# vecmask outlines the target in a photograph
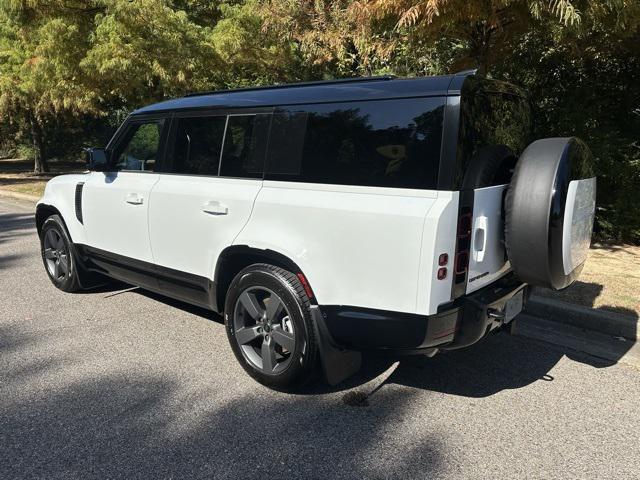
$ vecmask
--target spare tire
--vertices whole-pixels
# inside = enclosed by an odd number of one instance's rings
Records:
[[[513,269],[521,280],[530,284],[557,290],[565,288],[575,281],[582,270],[590,244],[595,211],[596,179],[593,173],[593,158],[589,149],[582,141],[574,137],[566,138],[551,138],[535,141],[527,147],[518,160],[505,200],[505,239],[507,254]]]

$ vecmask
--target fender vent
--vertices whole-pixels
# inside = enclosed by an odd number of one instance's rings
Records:
[[[82,207],[82,195],[84,184],[84,182],[81,182],[76,185],[75,194],[75,213],[76,217],[81,224],[83,224]]]

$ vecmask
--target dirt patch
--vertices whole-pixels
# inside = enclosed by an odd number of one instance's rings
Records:
[[[350,391],[343,395],[342,400],[346,405],[356,407],[364,407],[369,406],[368,396],[365,392],[359,391]]]
[[[536,289],[535,294],[589,307],[605,309],[629,315],[640,316],[640,246],[624,245],[595,245],[591,249],[588,259],[578,281],[568,288],[557,293],[546,289]]]

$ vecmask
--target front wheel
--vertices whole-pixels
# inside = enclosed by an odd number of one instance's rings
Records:
[[[241,271],[234,279],[227,294],[225,305],[225,323],[228,337],[235,356],[248,374],[262,384],[275,389],[287,390],[303,385],[317,372],[318,360],[318,348],[310,311],[310,302],[305,290],[296,275],[283,269],[268,264],[254,264]]]
[[[41,249],[41,254],[46,271],[52,283],[61,290],[67,292],[74,292],[80,290],[79,274],[76,263],[71,250],[71,241],[61,218],[57,215],[52,215],[46,219],[43,224],[40,237]]]

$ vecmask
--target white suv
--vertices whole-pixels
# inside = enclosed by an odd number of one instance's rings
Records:
[[[525,305],[529,284],[559,289],[567,286],[579,275],[589,247],[595,206],[595,186],[589,150],[576,138],[552,138],[530,143],[531,112],[525,96],[511,85],[468,74],[412,79],[376,77],[197,94],[145,107],[132,113],[105,148],[89,150],[89,173],[59,176],[49,182],[35,213],[44,263],[52,283],[66,292],[93,287],[109,276],[223,314],[231,346],[246,371],[261,383],[282,390],[305,382],[321,366],[329,383],[337,383],[359,368],[362,351],[372,349],[428,355],[473,344],[492,330],[508,323]]]

